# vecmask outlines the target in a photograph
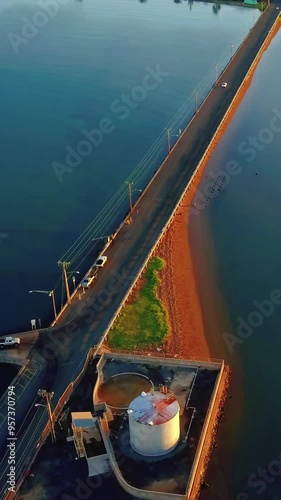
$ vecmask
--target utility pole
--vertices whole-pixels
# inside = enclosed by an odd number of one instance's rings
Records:
[[[57,317],[57,313],[55,301],[54,291],[53,289],[50,293],[51,297],[52,296],[53,305],[55,320]]]
[[[65,284],[65,285],[67,300],[68,305],[70,302],[70,294],[68,282],[67,273],[66,269],[70,264],[70,262],[63,262],[59,261],[58,264],[58,265],[62,266],[63,279]]]
[[[196,90],[194,94],[195,100],[195,113],[197,112],[198,106],[198,93]]]
[[[56,442],[56,437],[55,432],[53,415],[51,407],[50,401],[54,394],[54,392],[49,392],[44,389],[39,389],[37,393],[40,396],[45,398],[46,400],[46,405],[48,412],[51,429],[51,435],[53,444],[54,443]]]
[[[129,197],[130,209],[130,214],[131,216],[132,208],[133,208],[132,201],[132,187],[133,183],[127,181],[126,183],[128,186]]]
[[[170,155],[171,148],[170,143],[170,135],[171,129],[169,128],[165,130],[167,131],[167,132],[168,148],[168,155]]]

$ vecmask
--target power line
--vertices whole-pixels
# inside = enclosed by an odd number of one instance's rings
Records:
[[[108,226],[117,218],[117,214],[124,208],[124,202],[128,195],[125,181],[100,212],[59,260],[63,262],[67,261],[73,264],[87,249],[91,244],[91,248],[87,254],[88,256],[94,247],[92,240],[103,232],[107,232]],[[154,142],[127,179],[128,182],[134,182],[134,185],[140,185],[151,166],[152,162],[156,160],[163,151],[167,144],[166,128],[173,130],[173,129],[183,126],[184,121],[187,126],[194,113],[194,105],[193,94],[191,94],[183,103],[179,109],[158,136]],[[213,64],[211,68],[200,81],[196,90],[203,100],[212,87],[214,79],[213,68]],[[82,263],[85,260],[86,256],[82,259]],[[229,59],[224,57],[224,61]]]

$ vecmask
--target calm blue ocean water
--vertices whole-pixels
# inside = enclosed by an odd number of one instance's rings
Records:
[[[203,193],[211,174],[226,170],[229,161],[235,161],[238,175],[230,177],[228,185],[209,205],[202,216],[207,219],[213,239],[219,283],[230,321],[230,328],[220,329],[212,334],[219,339],[220,348],[213,349],[212,356],[224,355],[233,369],[231,390],[232,398],[226,407],[225,419],[214,455],[214,466],[210,468],[209,478],[213,486],[203,498],[210,499],[221,498],[217,492],[223,492],[223,497],[237,500],[280,499],[281,483],[281,405],[279,396],[281,388],[280,364],[281,338],[280,332],[281,316],[280,292],[281,288],[281,228],[280,224],[281,196],[281,173],[280,166],[281,144],[281,100],[280,93],[281,71],[280,64],[281,34],[280,30],[259,63],[251,85],[206,168],[206,174],[200,188]],[[234,336],[226,339],[226,331]],[[272,297],[278,298],[276,303],[272,302]]]
[[[215,64],[222,67],[260,13],[251,9],[222,5],[218,11],[213,4],[183,2],[178,4],[170,0],[150,0],[145,3],[134,0],[67,0],[55,2],[56,8],[43,11],[42,6],[54,2],[27,0],[2,0],[0,6],[0,73],[1,107],[0,219],[1,333],[29,328],[31,318],[42,318],[42,325],[47,325],[51,318],[51,300],[46,296],[27,293],[31,289],[52,290],[61,276],[56,262],[122,186],[117,218],[122,216],[129,206],[124,183],[161,132],[163,141],[155,157],[144,165],[142,176],[134,186],[140,189],[155,170],[157,162],[164,158],[167,147],[163,137],[165,126],[189,98],[189,107],[174,125],[183,126],[186,116],[193,114],[193,92],[199,90],[198,99],[202,98],[215,76]],[[91,154],[79,159],[71,157],[71,168],[66,163],[67,147],[75,151],[84,138],[83,130],[100,129],[100,119],[110,119],[113,132],[105,134],[100,144],[93,146]],[[142,90],[134,90],[141,86],[150,69],[156,70],[158,64],[162,72],[168,73],[144,98]],[[71,268],[84,271],[86,263],[83,251]],[[120,110],[122,96],[133,94],[137,98],[126,105],[127,111]],[[98,236],[106,236],[106,225],[116,224],[110,212]],[[60,183],[52,165],[55,161],[61,164]],[[55,291],[59,302],[60,286]],[[179,131],[175,126],[172,135]]]
[[[121,187],[116,221],[128,207],[124,184],[155,140],[179,111],[178,119],[173,122],[173,136],[192,112],[195,90],[202,98],[215,75],[215,65],[221,66],[230,56],[250,28],[259,13],[251,9],[222,5],[219,10],[212,4],[150,0],[143,3],[136,0],[65,0],[54,13],[42,16],[42,2],[30,0],[2,0],[0,6],[0,76],[1,104],[0,221],[1,333],[29,328],[30,318],[41,318],[44,325],[51,317],[51,303],[47,297],[27,294],[30,289],[52,289],[59,280],[57,261],[85,228],[101,211]],[[280,276],[281,231],[279,222],[280,202],[280,132],[272,130],[272,118],[281,112],[280,86],[281,72],[279,65],[281,37],[279,33],[262,59],[251,86],[205,171],[209,174],[224,169],[228,161],[236,160],[240,171],[204,212],[214,244],[219,282],[230,321],[229,332],[237,337],[238,317],[247,322],[250,314],[257,310],[255,303],[268,299],[274,289],[281,289]],[[280,422],[281,418],[279,361],[281,305],[276,305],[272,313],[230,352],[223,337],[225,330],[219,330],[220,348],[213,347],[213,356],[225,355],[233,370],[232,397],[226,408],[226,419],[220,430],[209,480],[211,486],[203,496],[208,499],[236,500],[263,499],[280,500],[281,470],[276,460],[280,458],[281,447]],[[74,151],[85,137],[82,130],[100,129],[100,121],[106,117],[115,128],[79,162],[72,156],[73,166],[66,165],[67,147]],[[158,65],[167,74],[159,84],[138,102],[133,99],[126,111],[116,111],[125,95],[143,96],[143,79]],[[165,154],[167,144],[162,140],[154,156],[143,164],[143,175],[136,175],[136,187],[141,189]],[[88,248],[73,263],[72,269],[83,270],[90,258],[83,260]],[[52,166],[54,161],[67,166],[60,182]],[[100,234],[115,221],[113,213],[106,212]],[[267,479],[261,479],[261,469],[266,469]],[[248,152],[249,140],[254,151]]]

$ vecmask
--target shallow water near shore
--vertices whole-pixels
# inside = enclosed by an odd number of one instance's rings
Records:
[[[201,493],[204,500],[227,499],[280,499],[281,482],[280,473],[280,433],[281,405],[279,396],[281,384],[279,356],[281,351],[280,325],[281,305],[273,305],[269,314],[258,317],[256,304],[270,299],[274,290],[280,290],[280,274],[281,231],[279,218],[281,193],[280,155],[281,111],[280,92],[281,70],[279,65],[281,34],[280,29],[268,49],[264,54],[253,78],[252,83],[230,124],[207,164],[200,188],[202,193],[209,174],[224,170],[228,161],[236,161],[240,169],[239,175],[231,177],[229,183],[197,218],[191,231],[202,305],[204,309],[205,327],[210,350],[214,357],[223,356],[232,368],[232,377],[229,395],[225,410],[225,419],[218,431],[218,444],[213,453],[206,479],[212,486]],[[239,316],[248,325],[244,339],[238,336]],[[259,138],[257,147],[246,152],[250,135]],[[233,347],[227,343],[224,337],[225,331],[235,335]],[[268,481],[261,477],[261,468],[266,470]],[[275,115],[275,132],[271,125]],[[256,321],[256,326],[249,326]]]
[[[240,422],[243,417],[244,406],[243,389],[243,373],[239,358],[232,359],[225,347],[222,332],[232,332],[232,328],[228,310],[228,305],[224,300],[222,287],[218,275],[219,263],[215,257],[213,235],[210,229],[210,217],[206,210],[199,218],[195,218],[189,227],[189,232],[199,297],[201,303],[205,335],[208,345],[211,358],[223,359],[231,368],[230,383],[225,406],[223,419],[219,426],[215,442],[219,444],[212,452],[210,465],[207,470],[206,481],[213,487],[201,491],[200,500],[205,500],[221,498],[228,500],[230,496],[234,463],[234,453],[230,453],[229,450],[234,450],[239,439],[240,427]]]

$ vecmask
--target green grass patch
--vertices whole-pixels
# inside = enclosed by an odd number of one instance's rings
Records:
[[[119,317],[115,322],[109,333],[108,339],[109,343],[113,348],[122,349],[144,348],[149,346],[162,344],[168,332],[168,320],[166,310],[157,296],[157,290],[161,280],[158,273],[166,266],[165,261],[159,257],[153,257],[147,267],[144,277],[144,282],[142,288],[137,292],[134,301],[124,306]]]

